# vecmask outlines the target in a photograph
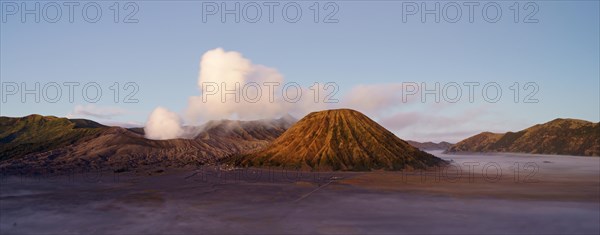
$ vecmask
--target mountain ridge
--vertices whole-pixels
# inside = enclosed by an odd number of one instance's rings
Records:
[[[282,119],[251,121],[240,121],[224,120],[214,121],[215,125],[210,128],[202,127],[202,132],[193,138],[184,139],[156,140],[146,139],[140,130],[105,126],[89,120],[60,118],[37,115],[32,115],[19,118],[0,117],[0,148],[4,157],[0,160],[0,169],[4,172],[18,172],[25,169],[38,169],[52,171],[62,171],[72,169],[111,169],[120,171],[141,168],[155,164],[165,166],[180,166],[204,164],[217,161],[222,158],[233,154],[244,153],[262,148],[286,130],[291,124],[289,119]],[[10,150],[16,146],[18,151],[4,151]],[[39,147],[26,151],[31,146]],[[31,135],[39,138],[31,140]],[[56,133],[67,133],[61,136]]]
[[[100,132],[107,127],[91,120],[61,118],[53,116],[43,116],[35,114],[19,118],[0,117],[0,160],[16,157],[39,151],[63,147],[76,142],[85,140]]]
[[[455,144],[446,151],[448,153],[471,152],[512,152],[521,153],[544,154],[574,155],[581,156],[600,156],[600,124],[578,119],[566,118],[557,118],[542,124],[537,124],[517,132],[495,133],[487,132],[483,132],[465,139]]]
[[[425,142],[421,142],[410,140],[406,140],[406,142],[413,146],[422,150],[446,150],[452,146],[454,144],[444,141],[443,141],[436,143],[429,141]]]

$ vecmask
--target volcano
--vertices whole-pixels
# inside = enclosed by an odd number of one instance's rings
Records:
[[[0,117],[0,173],[51,172],[63,172],[95,169],[120,171],[139,170],[156,168],[193,166],[211,163],[233,155],[253,152],[266,146],[280,135],[297,120],[289,115],[279,119],[268,119],[252,121],[221,120],[211,121],[202,126],[185,126],[190,135],[187,139],[153,140],[145,138],[143,128],[128,129],[117,127],[105,126],[90,120],[61,118],[52,116],[30,115],[25,117]]]
[[[337,109],[310,113],[292,126],[263,150],[234,158],[235,164],[243,166],[270,167],[283,167],[287,169],[318,170],[364,171],[381,169],[386,170],[421,169],[445,163],[444,161],[432,155],[415,148],[360,112],[349,109]]]

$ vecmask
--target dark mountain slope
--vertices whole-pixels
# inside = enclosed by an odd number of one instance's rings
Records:
[[[37,147],[22,154],[17,157],[7,158],[0,161],[0,169],[5,172],[13,172],[28,171],[32,169],[39,171],[55,171],[97,169],[129,170],[147,167],[179,167],[187,165],[196,165],[209,163],[234,154],[247,153],[263,148],[271,141],[279,136],[291,125],[293,120],[283,119],[252,121],[235,121],[225,120],[209,122],[206,126],[195,127],[200,133],[192,139],[152,140],[146,138],[138,132],[118,127],[99,127],[91,121],[76,120],[77,125],[65,118],[60,118],[38,116],[34,119],[40,119],[60,120],[49,124],[45,121],[39,121],[22,123],[20,128],[1,127],[8,133],[18,133],[18,138],[0,144],[0,148],[7,148],[14,145],[18,149],[24,149],[26,145],[32,145]],[[2,118],[7,125],[20,118]],[[28,136],[34,136],[35,142],[28,141]],[[85,128],[74,127],[85,123]],[[53,136],[65,136],[58,138],[53,138]],[[47,143],[42,146],[38,143]]]
[[[87,140],[93,136],[109,128],[90,120],[59,118],[51,116],[29,115],[29,116],[18,118],[0,117],[0,160],[4,160],[12,158],[18,158],[31,153],[52,150],[82,141]]]
[[[514,152],[540,154],[558,154],[565,155],[596,156],[600,156],[600,124],[576,119],[556,119],[546,123],[535,125],[529,128],[516,132],[510,132],[503,134],[482,133],[466,139],[452,146],[448,151],[449,153],[464,152]]]
[[[446,150],[452,146],[453,144],[443,141],[438,143],[430,142],[419,142],[415,141],[407,140],[407,144],[408,143],[413,146],[422,150]]]

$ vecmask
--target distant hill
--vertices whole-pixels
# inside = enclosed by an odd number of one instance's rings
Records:
[[[0,161],[11,158],[17,158],[32,153],[50,150],[62,147],[79,142],[92,138],[108,128],[98,123],[89,120],[60,118],[52,116],[30,115],[29,116],[17,118],[5,117],[0,117]]]
[[[199,127],[188,128],[199,133],[192,139],[152,140],[144,138],[142,129],[127,129],[119,127],[107,127],[89,120],[60,118],[32,115],[21,118],[14,118],[4,117],[0,118],[0,147],[3,157],[0,161],[0,169],[4,172],[16,172],[34,169],[55,172],[53,171],[96,169],[112,169],[118,171],[130,170],[147,167],[177,167],[210,163],[233,154],[247,153],[264,147],[284,132],[295,120],[287,118],[253,121],[235,121],[227,120],[213,121]]]
[[[424,168],[444,163],[441,159],[415,148],[399,138],[360,112],[348,109],[338,109],[311,113],[303,118],[291,127],[266,148],[260,151],[235,158],[233,162],[238,165],[263,167],[274,166],[289,169],[363,171],[379,169],[392,170]]]
[[[448,153],[467,152],[517,152],[522,153],[545,154],[575,155],[582,156],[600,156],[600,124],[576,119],[556,119],[546,123],[535,125],[526,129],[516,132],[509,132],[501,134],[486,132],[473,136],[459,142],[447,150]]]
[[[443,141],[438,143],[430,142],[420,142],[409,140],[406,141],[406,142],[413,146],[422,150],[446,150],[452,146],[453,144]]]

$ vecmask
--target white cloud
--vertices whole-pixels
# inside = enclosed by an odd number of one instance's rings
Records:
[[[197,83],[202,95],[198,96],[193,96],[188,99],[189,104],[186,111],[186,120],[195,124],[215,119],[234,119],[247,120],[278,117],[288,113],[298,116],[302,116],[309,112],[319,108],[325,108],[324,103],[315,103],[306,88],[290,86],[289,93],[291,100],[295,97],[295,88],[302,89],[302,95],[300,100],[294,102],[286,101],[282,95],[285,82],[282,74],[273,68],[253,63],[238,52],[225,50],[218,48],[206,52],[201,58],[199,75]],[[233,94],[227,94],[224,90],[235,90],[237,85],[237,100]],[[223,100],[223,93],[226,94]]]
[[[71,113],[67,114],[67,118],[80,118],[91,117],[103,119],[111,119],[117,116],[128,114],[129,112],[123,108],[111,106],[99,106],[92,104],[85,105],[76,105]]]
[[[356,85],[340,98],[340,103],[324,104],[321,99],[315,103],[312,90],[301,86],[302,98],[294,102],[286,101],[282,95],[282,89],[286,82],[282,74],[273,68],[253,63],[238,52],[218,48],[205,52],[201,59],[197,84],[201,95],[189,97],[187,107],[181,116],[159,107],[151,114],[146,125],[147,138],[159,139],[180,138],[185,136],[182,120],[183,115],[187,124],[194,125],[217,119],[229,119],[250,120],[279,117],[287,113],[300,118],[309,112],[333,108],[351,108],[364,113],[402,138],[420,141],[456,141],[468,136],[460,136],[465,133],[475,133],[474,128],[492,124],[483,117],[488,115],[487,107],[459,106],[458,110],[454,104],[444,102],[435,103],[430,96],[428,102],[422,104],[419,83],[396,83]],[[223,90],[236,90],[237,83],[238,100],[231,94],[225,95],[225,100],[221,99]],[[265,83],[274,83],[279,84],[272,95]],[[459,113],[446,113],[445,109],[451,106]],[[408,96],[404,94],[414,88],[409,86],[417,86]],[[216,87],[205,87],[206,83]],[[456,133],[450,136],[442,133]],[[323,92],[323,84],[318,88]],[[258,94],[256,86],[261,88]],[[294,96],[293,90],[289,95]]]
[[[187,124],[197,125],[210,120],[221,119],[253,120],[257,119],[275,118],[288,114],[301,117],[312,111],[326,109],[327,105],[322,102],[314,102],[312,94],[307,87],[301,87],[296,83],[289,87],[289,96],[284,96],[284,89],[289,83],[285,83],[283,75],[273,68],[253,63],[238,52],[225,50],[219,48],[204,52],[200,62],[200,69],[197,84],[202,95],[189,97],[184,116]],[[149,117],[146,127],[146,138],[161,139],[180,138],[186,136],[180,116],[159,106]],[[237,98],[223,90],[235,90]],[[300,92],[301,96],[296,100],[296,91]]]
[[[182,127],[182,123],[179,115],[166,109],[162,107],[157,107],[150,115],[146,124],[144,128],[146,138],[150,139],[161,140],[178,138],[184,134],[184,131]]]
[[[117,121],[105,120],[101,120],[97,122],[107,126],[117,126],[125,128],[144,127],[144,123],[139,122],[135,121]]]
[[[400,83],[389,83],[385,84],[361,84],[353,87],[342,97],[340,105],[346,107],[353,108],[371,116],[379,116],[385,112],[389,112],[391,108],[397,107],[403,104],[402,95],[402,89],[403,85]],[[406,103],[412,102],[413,98],[409,96]]]

